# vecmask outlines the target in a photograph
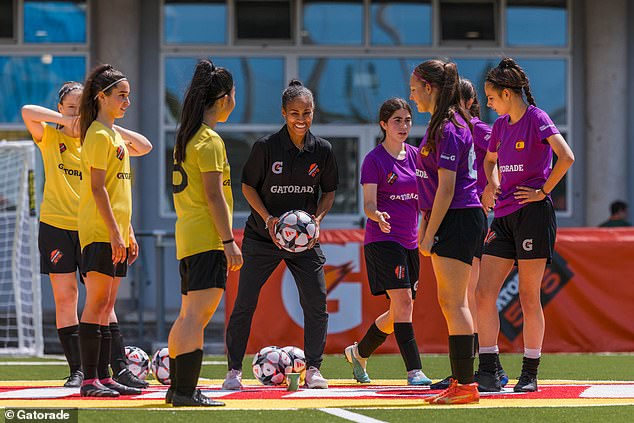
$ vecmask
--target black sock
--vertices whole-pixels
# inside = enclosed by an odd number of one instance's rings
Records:
[[[540,358],[535,358],[537,359],[524,357],[523,356],[522,374],[526,373],[527,374],[534,377],[537,377],[538,369],[538,367],[540,363]]]
[[[101,344],[100,324],[84,323],[80,322],[79,327],[79,335],[80,353],[82,368],[84,372],[84,380],[95,379],[98,377],[97,370]]]
[[[408,372],[417,369],[422,369],[419,351],[415,338],[413,326],[412,322],[400,322],[398,323],[394,323],[394,333],[402,356],[405,363],[406,368]]]
[[[110,326],[100,325],[101,337],[101,343],[97,371],[99,379],[105,379],[111,377],[109,369],[110,358],[111,344],[111,335],[109,327]]]
[[[479,338],[478,333],[474,333],[474,356],[478,355],[479,351]]]
[[[109,324],[111,336],[111,344],[110,361],[110,365],[114,374],[117,375],[124,369],[126,368],[125,355],[125,348],[123,344],[123,339],[117,322],[113,322]]]
[[[381,345],[385,342],[386,339],[389,334],[382,331],[376,326],[376,323],[373,323],[368,330],[357,346],[359,355],[363,358],[367,358],[371,356],[374,351]]]
[[[176,363],[175,375],[176,381],[176,394],[187,396],[191,396],[196,388],[202,366],[203,352],[200,348],[191,352],[179,355],[175,357]]]
[[[77,370],[81,369],[81,361],[79,343],[79,324],[58,329],[58,335],[66,358],[70,368],[71,373]]]
[[[497,368],[498,353],[480,353],[479,356],[479,365],[478,372],[486,372],[496,374]]]
[[[175,358],[169,357],[169,373],[170,385],[174,390],[177,386],[175,377],[176,371],[176,360]]]
[[[474,369],[473,365],[474,361],[474,335],[449,335],[449,354],[453,377],[457,380],[459,384],[470,384],[474,382]]]

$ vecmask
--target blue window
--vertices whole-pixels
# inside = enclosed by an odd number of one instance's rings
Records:
[[[86,61],[84,57],[70,56],[54,56],[46,54],[40,56],[0,56],[0,110],[0,123],[21,123],[20,107],[26,104],[35,104],[44,106],[52,109],[56,109],[58,99],[57,94],[58,90],[63,83],[70,80],[83,81],[86,69]]]
[[[514,58],[527,74],[530,80],[531,92],[539,108],[547,112],[555,124],[562,125],[567,124],[567,61],[563,59],[526,59]],[[484,84],[487,72],[499,63],[498,57],[488,59],[459,59],[455,60],[461,76],[471,80],[476,87],[481,105],[481,120],[491,123],[497,119],[498,115],[486,106],[486,98],[484,92]]]
[[[382,59],[350,58],[335,59],[325,58],[304,58],[299,60],[300,75],[304,83],[314,91],[316,103],[315,121],[322,123],[377,123],[379,106],[388,98],[398,96],[409,99],[409,76],[416,65],[421,62],[421,59]]]
[[[430,1],[415,1],[401,0],[397,1],[373,0],[371,4],[371,44],[376,45],[431,45],[432,33],[432,10]]]
[[[281,107],[281,93],[284,87],[284,60],[280,58],[232,58],[222,57],[213,59],[215,65],[225,67],[232,73],[236,90],[236,107],[229,119],[229,123],[281,123],[282,119],[280,111]],[[171,57],[165,59],[165,123],[175,125],[179,119],[181,106],[184,96],[197,62],[196,58],[181,58]]]
[[[69,1],[47,1],[25,0],[24,5],[24,40],[28,43],[86,43],[86,2],[81,0]]]
[[[565,0],[542,1],[530,0],[508,0],[507,4],[506,23],[507,43],[511,45],[524,46],[566,46],[568,41],[568,13]]]
[[[350,45],[362,45],[364,41],[364,12],[363,1],[354,0],[344,1],[320,0],[304,0],[302,37],[305,44]]]
[[[221,0],[196,1],[166,0],[163,10],[164,18],[164,41],[169,44],[185,43],[200,44],[198,43],[221,44],[226,43],[226,31],[227,9],[226,2]]]

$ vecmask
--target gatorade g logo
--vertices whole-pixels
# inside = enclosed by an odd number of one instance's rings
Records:
[[[391,185],[392,184],[398,179],[398,175],[393,172],[390,172],[387,176],[387,183]]]
[[[533,239],[525,239],[522,243],[522,247],[524,250],[528,252],[533,250]]]
[[[50,262],[54,265],[56,265],[63,256],[63,253],[58,249],[54,249],[56,250],[51,251],[50,256]]]
[[[276,161],[278,162],[274,162],[272,166],[272,172],[275,174],[281,174],[283,170],[283,162],[281,161]]]
[[[405,278],[405,266],[401,265],[397,265],[395,268],[395,272],[396,278],[400,280]]]
[[[59,147],[60,153],[64,153],[67,149],[66,145],[63,143],[59,143]]]
[[[125,154],[125,150],[123,146],[118,146],[116,150],[116,157],[120,160],[122,160],[124,158]]]
[[[319,172],[320,170],[317,164],[316,163],[312,163],[309,167],[308,171],[308,175],[314,178]]]
[[[525,148],[525,144],[523,140],[520,140],[515,143],[515,149],[518,151],[520,151],[524,149]]]

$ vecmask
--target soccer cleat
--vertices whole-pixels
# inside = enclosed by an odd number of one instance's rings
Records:
[[[420,369],[413,370],[408,371],[407,378],[407,384],[414,386],[423,386],[430,385],[433,381],[427,377]]]
[[[312,389],[328,389],[328,382],[321,374],[318,368],[311,366],[306,372],[305,387]]]
[[[239,370],[232,369],[228,371],[224,381],[222,385],[222,390],[241,390],[242,388],[241,379],[242,381],[242,372],[243,371]]]
[[[425,399],[425,401],[431,404],[463,404],[478,403],[480,396],[478,391],[478,387],[476,383],[462,385],[458,384],[457,380],[452,379],[451,385],[445,390],[438,395]]]
[[[345,357],[347,361],[352,367],[353,372],[353,376],[357,382],[362,383],[372,383],[366,371],[367,359],[360,356],[358,352],[358,346],[356,342],[354,344],[345,348],[344,353]]]
[[[475,375],[475,380],[477,383],[479,393],[480,392],[499,392],[503,389],[500,384],[500,381],[496,373],[489,372],[480,370]]]
[[[223,406],[226,404],[223,402],[211,399],[205,396],[199,389],[195,389],[191,396],[182,395],[175,392],[173,396],[172,403],[173,407],[179,407],[186,406],[197,407],[199,406],[204,407]]]
[[[83,397],[118,397],[120,396],[119,392],[115,391],[104,386],[98,379],[94,379],[92,382],[83,384],[80,389],[80,395]]]
[[[430,390],[444,390],[448,388],[451,384],[453,378],[453,374],[440,381],[432,384],[428,386],[430,386]]]
[[[141,389],[130,387],[119,383],[115,381],[111,378],[101,380],[101,382],[105,387],[115,391],[122,395],[139,395],[142,393]]]
[[[63,386],[69,388],[74,388],[81,387],[83,382],[84,376],[83,372],[80,370],[76,370],[71,372]]]
[[[173,398],[175,393],[175,390],[171,385],[166,392],[165,401],[166,404],[170,404],[173,402]]]
[[[514,392],[534,392],[538,391],[537,377],[523,372],[520,376],[517,383],[513,388]]]
[[[123,369],[115,376],[112,378],[117,382],[128,387],[144,389],[149,387],[149,383],[146,381],[139,378],[135,375],[128,369]]]
[[[497,372],[497,376],[500,382],[500,387],[505,387],[508,383],[509,378],[505,370],[500,366],[499,365]]]

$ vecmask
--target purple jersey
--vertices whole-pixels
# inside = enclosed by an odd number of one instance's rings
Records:
[[[475,167],[477,171],[477,181],[476,186],[478,195],[480,198],[487,184],[487,180],[483,166],[489,142],[491,132],[491,128],[477,117],[473,117],[470,122],[473,126],[473,131],[472,129],[475,153]]]
[[[546,139],[559,132],[547,114],[539,108],[531,105],[527,109],[523,116],[514,124],[509,124],[509,115],[504,115],[497,119],[493,126],[488,150],[498,154],[498,164],[501,175],[500,188],[501,192],[497,200],[494,210],[494,217],[501,217],[512,213],[523,207],[514,197],[514,193],[519,185],[538,189],[542,187],[551,172],[552,150]]]
[[[460,115],[456,114],[455,119],[461,127],[457,126],[450,120],[446,122],[442,130],[442,139],[436,143],[436,152],[431,152],[427,147],[427,133],[423,139],[417,159],[417,175],[419,179],[419,201],[421,210],[431,210],[436,192],[438,188],[438,169],[442,168],[456,172],[456,178],[454,195],[449,209],[457,209],[477,207],[481,207],[476,188],[476,172],[474,168],[475,157],[472,134],[466,122]]]
[[[395,241],[407,249],[417,249],[418,209],[418,196],[416,174],[416,163],[417,149],[411,145],[405,144],[406,156],[403,160],[397,160],[388,153],[381,144],[376,147],[366,155],[361,168],[360,184],[377,184],[377,210],[388,213],[390,217],[391,233],[383,233],[375,220],[367,219],[364,244],[381,241]]]

